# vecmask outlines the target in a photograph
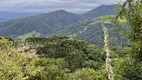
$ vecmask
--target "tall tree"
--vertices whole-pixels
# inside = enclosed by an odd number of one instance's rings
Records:
[[[131,27],[130,26],[131,32],[130,38],[133,43],[132,46],[132,53],[134,53],[136,59],[142,61],[142,0],[127,0],[122,6],[122,8],[119,13],[116,17],[116,18],[120,18],[118,17],[122,18],[122,16],[126,18],[127,22],[129,23]]]

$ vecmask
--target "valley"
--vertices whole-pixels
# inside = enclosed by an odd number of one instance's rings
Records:
[[[12,12],[0,12],[0,80],[142,80],[142,0],[126,0],[121,2],[117,4],[111,0],[106,2],[106,0],[42,0],[34,0],[36,1],[28,0],[13,0],[9,1],[5,0],[1,0],[0,3],[0,7],[1,11],[8,11],[15,10]],[[49,13],[43,13],[47,11]],[[39,13],[34,13],[37,11]],[[98,6],[95,8],[93,7]]]

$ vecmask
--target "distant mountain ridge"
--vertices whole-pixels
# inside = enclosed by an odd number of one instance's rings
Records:
[[[119,9],[119,5],[102,5],[94,9],[83,14],[81,14],[82,16],[88,19],[101,16],[108,15],[115,15],[117,13],[117,9]]]
[[[0,22],[9,20],[20,17],[29,16],[37,14],[40,14],[36,12],[12,12],[0,11]]]
[[[110,15],[115,14],[117,10],[115,9],[119,7],[118,5],[102,5],[94,9],[87,12],[82,12],[80,15],[85,18],[89,18],[87,19],[94,17],[98,17],[104,15],[108,15],[106,14]],[[0,22],[6,21],[9,20],[20,17],[33,16],[31,15],[42,14],[39,12],[12,12],[0,11],[0,16],[1,14],[0,18]],[[65,11],[63,10],[58,10],[61,11]]]
[[[34,31],[40,32],[42,34],[50,35],[54,33],[58,32],[58,30],[61,30],[69,26],[70,25],[71,25],[83,20],[83,18],[79,15],[72,13],[67,12],[63,10],[58,10],[58,11],[47,13],[43,13],[38,15],[26,17],[20,18],[15,19],[3,22],[0,23],[0,35],[9,36],[13,36],[24,35],[22,34],[28,33]]]
[[[90,42],[95,44],[102,45],[103,37],[102,27],[99,23],[95,23],[98,21],[97,18],[104,15],[115,15],[115,11],[117,11],[117,9],[118,5],[102,5],[98,7],[97,8],[87,12],[88,13],[82,14],[76,14],[69,12],[68,12],[64,10],[60,10],[52,12],[39,14],[37,15],[26,17],[18,18],[3,22],[0,22],[0,36],[11,36],[15,38],[19,37],[17,36],[24,37],[21,35],[27,35],[25,36],[34,35],[48,36],[57,35],[55,34],[62,35],[66,35],[73,36],[78,39],[86,40]],[[93,20],[92,20],[92,18],[96,18],[97,19]],[[110,28],[112,31],[112,27],[107,27]],[[110,24],[109,26],[111,26]]]

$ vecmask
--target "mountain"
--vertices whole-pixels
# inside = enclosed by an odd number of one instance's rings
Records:
[[[67,35],[72,36],[77,39],[86,40],[94,44],[101,46],[103,45],[103,38],[104,36],[103,29],[97,17],[99,17],[105,15],[114,15],[116,10],[117,10],[118,5],[102,5],[98,7],[97,8],[80,15],[78,14],[71,13],[64,10],[60,10],[48,13],[44,13],[32,16],[18,18],[3,22],[0,22],[0,36],[11,36],[15,38],[25,39],[26,38],[32,36],[50,36],[58,34],[59,35]],[[120,40],[113,43],[114,44],[120,44],[126,41],[126,40],[120,38],[121,35],[114,31],[113,30],[114,27],[110,24],[106,24],[110,32],[110,36],[112,36],[116,38],[116,40]]]
[[[102,5],[90,11],[86,12],[83,14],[81,14],[82,16],[88,19],[96,17],[98,17],[106,15],[115,15],[117,11],[117,9],[120,7],[117,5]]]
[[[36,13],[32,12],[12,12],[0,11],[0,22],[4,21],[9,20],[20,17],[29,16],[37,14],[40,14],[38,13],[34,12]]]
[[[47,13],[43,13],[38,15],[27,17],[19,18],[3,22],[0,23],[0,35],[9,36],[15,36],[22,35],[26,33],[32,32],[33,31],[40,32],[42,34],[51,35],[56,33],[60,33],[62,30],[63,29],[64,29],[69,26],[83,20],[83,18],[79,15],[73,13],[67,12],[63,10],[58,10],[58,11]]]
[[[92,19],[86,21],[83,21],[73,26],[68,29],[65,30],[67,31],[63,34],[69,35],[77,39],[81,40],[85,40],[89,42],[97,45],[102,47],[104,44],[104,36],[103,27],[101,25],[100,21],[96,18]],[[124,43],[128,40],[122,36],[122,34],[117,31],[117,28],[110,23],[105,23],[104,25],[108,28],[110,43],[110,45],[122,45],[122,43]],[[128,25],[124,24],[123,25],[124,27],[122,28],[128,31],[129,27],[128,29]]]

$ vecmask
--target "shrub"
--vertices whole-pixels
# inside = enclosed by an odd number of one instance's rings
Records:
[[[75,71],[75,73],[71,74],[70,80],[107,80],[103,75],[98,72],[94,71],[93,69],[87,68],[83,68],[83,69]]]
[[[26,54],[17,52],[15,48],[13,47],[11,42],[10,42],[6,39],[2,38],[1,40],[0,38],[0,80],[25,80],[29,78],[31,76],[35,75],[36,73],[40,68],[36,67],[34,64],[37,59],[36,58],[28,59],[27,60]]]

